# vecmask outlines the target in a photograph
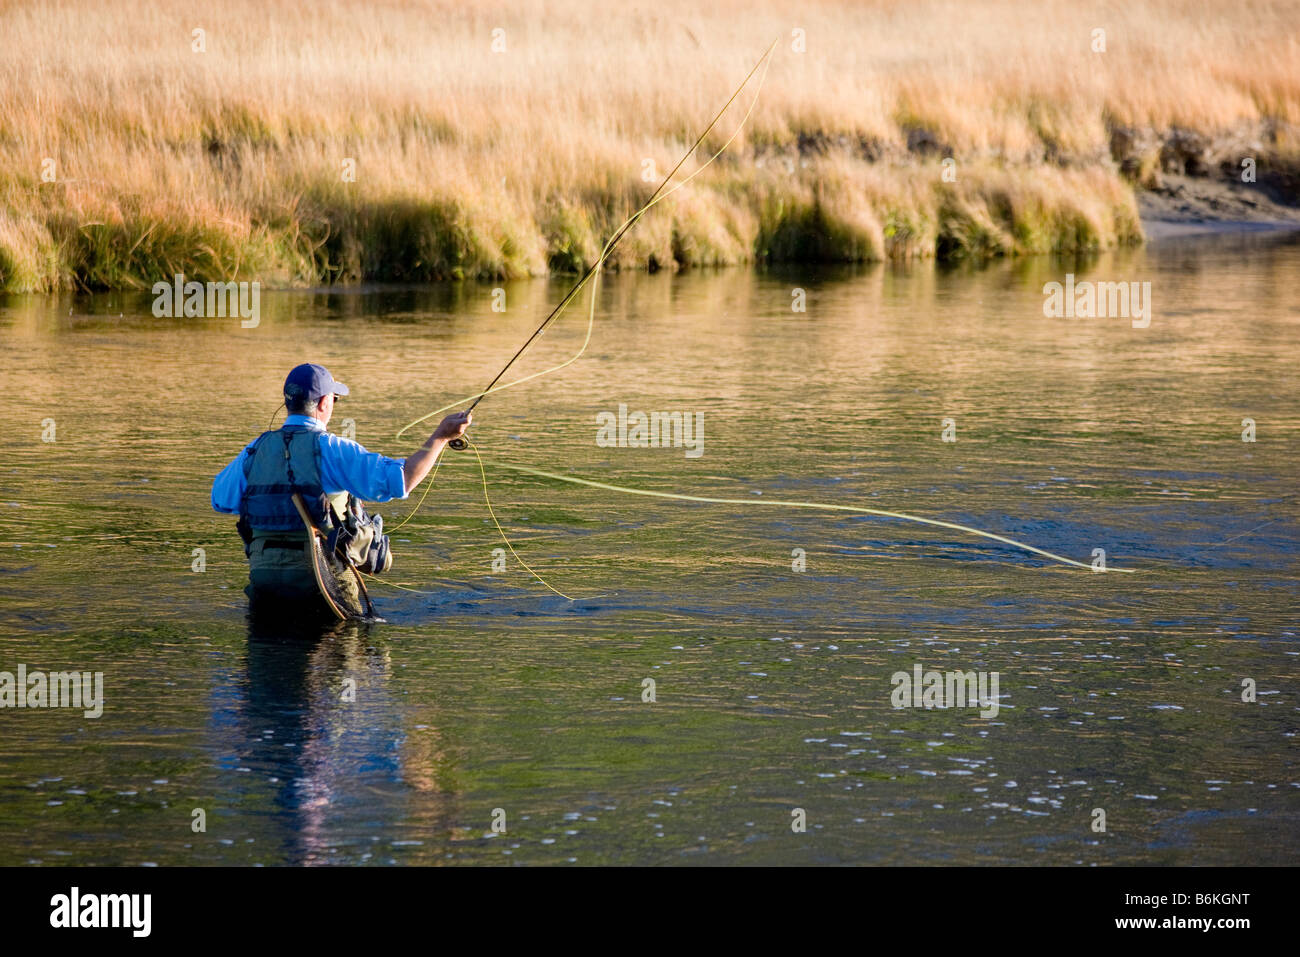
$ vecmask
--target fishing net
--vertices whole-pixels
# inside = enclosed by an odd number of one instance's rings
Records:
[[[351,576],[352,572],[326,555],[320,538],[313,534],[310,538],[310,554],[314,577],[323,597],[339,619],[362,618],[366,616],[358,591],[355,580],[349,586],[345,584],[345,576]]]

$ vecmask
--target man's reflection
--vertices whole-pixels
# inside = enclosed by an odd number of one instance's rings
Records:
[[[428,849],[448,828],[450,798],[446,780],[449,761],[427,706],[411,704],[394,689],[390,654],[373,626],[357,622],[320,623],[259,616],[249,618],[246,669],[239,684],[240,700],[235,703],[239,760],[261,782],[271,783],[276,816],[284,825],[283,851],[288,862],[306,864],[343,860],[351,862],[389,859],[394,842],[422,841]],[[428,858],[407,844],[402,858]]]

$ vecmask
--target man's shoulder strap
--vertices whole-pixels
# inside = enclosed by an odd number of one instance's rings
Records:
[[[248,447],[243,466],[244,473],[247,475],[251,467],[252,459],[264,441],[270,436],[276,434],[276,431],[268,431],[263,433]]]

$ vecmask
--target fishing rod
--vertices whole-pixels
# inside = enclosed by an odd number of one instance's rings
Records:
[[[589,280],[602,266],[620,240],[654,203],[659,195],[709,134],[772,52],[778,41],[774,41],[754,66],[744,80],[689,149],[651,195],[650,199],[629,219],[621,226],[607,243],[602,253],[498,373],[485,389],[476,396],[466,412],[472,412],[482,399],[492,392],[494,386],[572,300]],[[458,436],[448,443],[450,448],[460,451],[468,448],[468,441]]]

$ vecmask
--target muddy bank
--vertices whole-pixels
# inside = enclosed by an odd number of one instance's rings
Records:
[[[1137,198],[1143,231],[1147,239],[1152,241],[1175,236],[1215,231],[1300,230],[1300,207],[1279,202],[1252,185],[1185,176],[1165,176],[1159,188],[1139,190]]]
[[[1294,126],[1277,122],[1247,124],[1212,136],[1177,127],[1162,131],[1115,127],[1111,132],[1111,155],[1123,175],[1134,183],[1144,236],[1150,240],[1198,232],[1300,229],[1300,162],[1294,149],[1300,135]]]

